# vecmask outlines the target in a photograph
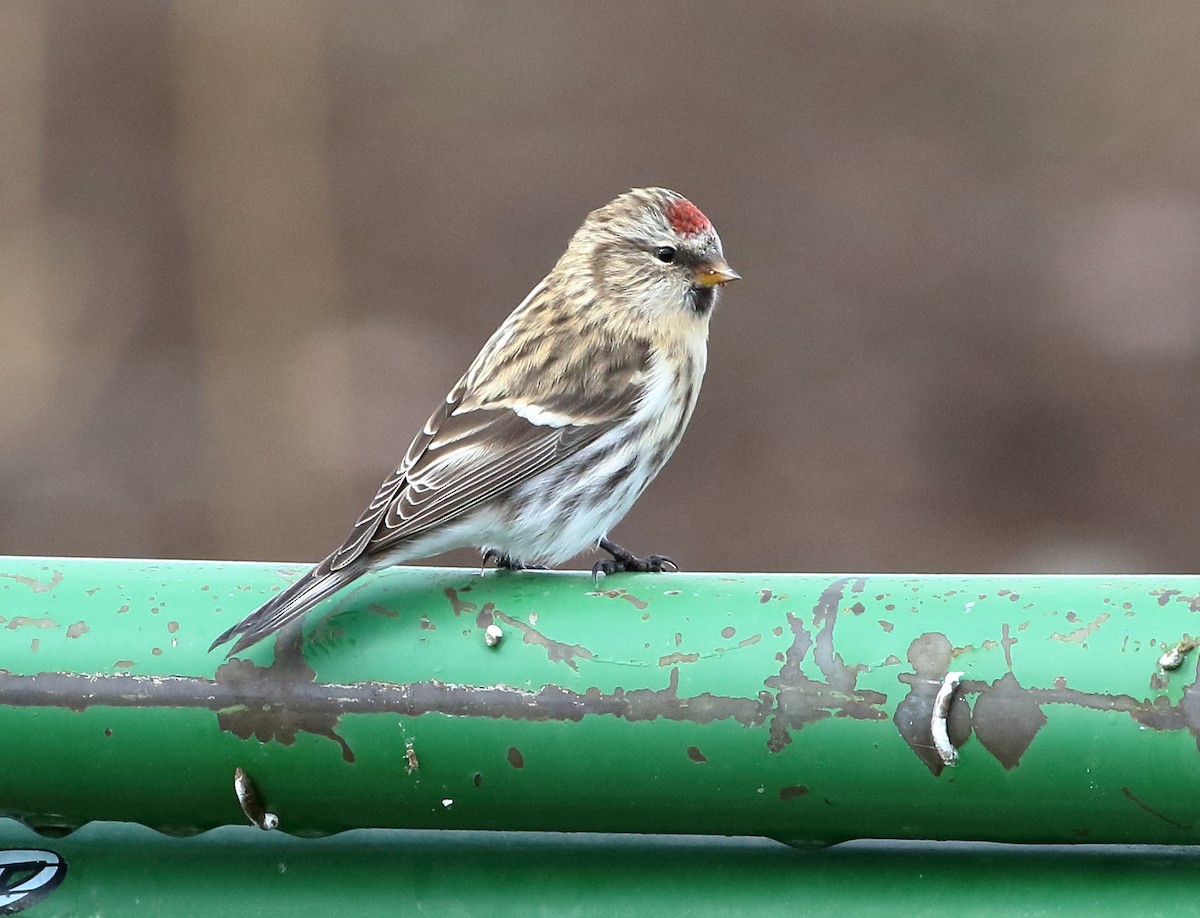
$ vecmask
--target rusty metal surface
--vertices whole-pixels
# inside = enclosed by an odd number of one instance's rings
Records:
[[[1191,791],[1200,775],[1196,632],[1200,576],[619,575],[595,586],[587,574],[411,569],[384,571],[327,603],[305,627],[227,661],[205,652],[210,639],[301,569],[272,564],[22,558],[0,558],[0,730],[6,738],[0,811],[52,832],[97,819],[127,820],[182,834],[248,819],[233,780],[240,767],[260,823],[269,815],[285,833],[322,834],[362,826],[754,834],[814,846],[856,837],[985,839],[1014,841],[1194,843],[1200,836],[1200,803]]]

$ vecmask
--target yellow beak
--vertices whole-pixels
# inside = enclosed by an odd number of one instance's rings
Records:
[[[693,277],[697,284],[708,287],[722,285],[735,280],[741,279],[741,275],[734,270],[722,259],[712,259],[700,263],[696,265]]]

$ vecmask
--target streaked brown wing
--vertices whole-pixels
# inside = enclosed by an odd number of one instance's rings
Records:
[[[461,403],[465,393],[464,381],[460,380],[452,389],[441,406],[431,416],[407,450],[403,460],[393,473],[382,483],[374,497],[360,516],[344,543],[322,563],[321,567],[331,571],[342,569],[360,556],[375,533],[391,504],[405,485],[408,471],[422,456],[446,420]]]
[[[333,555],[332,571],[345,566],[365,552],[376,553],[457,518],[477,506],[536,475],[590,444],[633,413],[634,399],[599,398],[578,407],[581,423],[560,426],[532,423],[508,406],[462,408],[461,384],[448,396],[446,404],[433,416],[410,447],[403,463],[383,484],[342,547]]]
[[[533,477],[595,441],[622,419],[619,415],[586,425],[555,427],[531,423],[508,408],[477,409],[450,416],[406,477],[406,485],[393,501],[367,548],[374,553],[451,521],[509,489]]]

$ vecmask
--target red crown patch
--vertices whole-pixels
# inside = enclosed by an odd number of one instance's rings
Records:
[[[710,221],[696,206],[686,199],[681,198],[672,200],[666,208],[666,216],[669,223],[676,232],[682,235],[694,235],[708,230],[712,227]]]

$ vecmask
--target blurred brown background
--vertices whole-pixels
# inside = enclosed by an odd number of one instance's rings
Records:
[[[670,553],[691,570],[1195,570],[1200,568],[1200,52],[1200,5],[1059,3],[527,3],[15,1],[0,11],[0,553],[315,559],[337,544],[415,431],[496,325],[548,269],[586,212],[635,184],[666,184],[693,198],[715,222],[743,282],[730,288],[714,321],[709,374],[699,409],[680,452],[613,537],[637,550]]]

